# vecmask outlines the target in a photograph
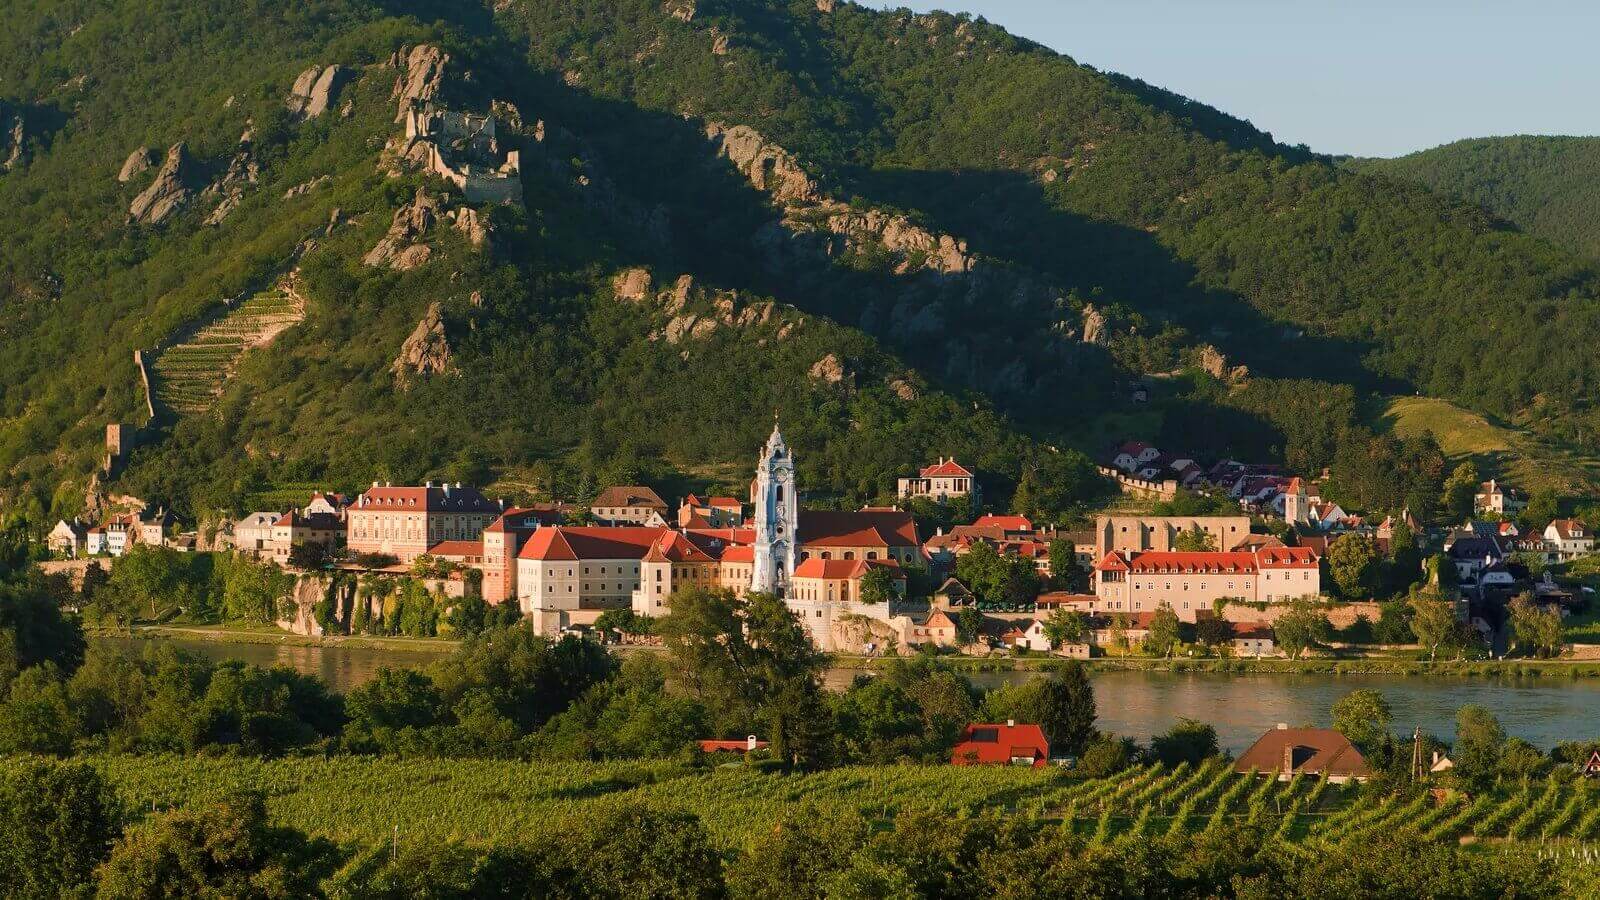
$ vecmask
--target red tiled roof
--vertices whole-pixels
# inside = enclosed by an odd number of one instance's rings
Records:
[[[1040,607],[1053,606],[1068,606],[1083,603],[1097,602],[1100,598],[1093,594],[1076,594],[1064,592],[1051,592],[1040,594],[1036,599],[1036,606]]]
[[[499,512],[502,506],[485,498],[476,488],[440,486],[402,487],[376,486],[361,494],[356,504],[357,508],[418,510],[432,512]]]
[[[1002,528],[1008,531],[1034,531],[1034,525],[1026,516],[1016,515],[1004,515],[986,514],[975,521],[972,527],[985,528]]]
[[[967,725],[960,740],[953,749],[951,761],[953,765],[1010,764],[1013,758],[1031,757],[1035,768],[1046,766],[1049,756],[1049,744],[1038,724],[985,724],[975,723]]]
[[[742,510],[743,505],[738,499],[724,496],[718,497],[711,497],[708,502],[710,507],[718,509],[738,509]]]
[[[1357,777],[1370,777],[1371,771],[1361,754],[1342,733],[1333,729],[1309,728],[1276,728],[1267,732],[1239,757],[1234,767],[1237,772],[1283,773],[1285,766],[1285,754],[1289,754],[1292,771],[1312,774]]]
[[[813,511],[801,510],[799,517],[799,538],[801,546],[878,547],[913,547],[918,545],[914,519],[909,512],[894,510],[834,511]]]
[[[970,477],[974,474],[962,466],[953,457],[935,465],[922,468],[919,475],[924,478],[935,477]]]
[[[1318,554],[1310,547],[1277,547],[1261,546],[1255,552],[1259,567],[1264,568],[1315,568],[1318,564]]]
[[[862,560],[826,560],[814,557],[803,561],[795,567],[793,578],[855,579],[865,574],[869,567]]]
[[[756,537],[754,528],[685,528],[684,533],[703,545],[702,538],[720,540],[726,544],[743,545],[750,545],[754,543]]]
[[[518,559],[557,560],[601,559],[643,559],[655,543],[665,533],[671,533],[669,529],[650,527],[622,527],[618,528],[585,526],[581,527],[554,526],[537,529],[518,553]]]
[[[427,554],[436,557],[482,557],[484,553],[482,541],[456,540],[438,542],[427,550]]]
[[[696,743],[702,752],[710,753],[715,752],[745,752],[750,748],[748,740],[701,740]],[[754,749],[764,749],[771,745],[768,741],[756,740],[754,744]]]
[[[664,561],[679,562],[710,563],[715,561],[714,557],[703,550],[687,537],[676,532],[666,531],[652,545],[652,553],[658,551]]]
[[[747,545],[734,545],[726,548],[723,552],[721,559],[725,562],[753,562],[754,547]]]

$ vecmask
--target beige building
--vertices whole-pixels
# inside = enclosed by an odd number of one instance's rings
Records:
[[[397,487],[375,484],[346,510],[347,546],[351,555],[370,554],[388,554],[407,564],[428,551],[430,547],[444,541],[479,540],[485,528],[504,513],[504,503],[487,500],[476,488],[463,488],[460,483],[436,485],[430,482],[420,487]]]
[[[1094,536],[1096,561],[1103,560],[1108,553],[1116,552],[1135,553],[1150,551],[1164,552],[1173,550],[1176,538],[1184,532],[1197,528],[1210,535],[1218,552],[1231,550],[1250,536],[1250,520],[1248,516],[1194,516],[1101,516],[1096,519]]]
[[[606,524],[630,524],[644,526],[661,526],[667,523],[668,506],[656,492],[647,486],[614,486],[605,490],[591,504],[590,511],[595,519]]]
[[[335,515],[323,513],[304,515],[296,511],[291,511],[279,517],[273,524],[268,548],[271,556],[281,565],[287,565],[290,553],[296,544],[316,544],[332,549],[344,527]]]
[[[964,498],[978,494],[978,487],[972,472],[959,464],[953,457],[947,459],[940,457],[937,464],[922,468],[916,477],[898,479],[897,495],[901,500],[923,498],[941,502],[951,499]]]
[[[1200,610],[1211,611],[1217,599],[1228,598],[1257,603],[1280,603],[1321,596],[1319,557],[1307,547],[1258,548],[1252,551],[1108,553],[1097,568],[1096,596],[1101,607],[1098,613],[1151,613],[1169,604],[1182,621],[1194,623]]]

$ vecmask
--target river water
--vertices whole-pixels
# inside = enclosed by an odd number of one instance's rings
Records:
[[[1453,738],[1455,710],[1469,702],[1484,705],[1497,716],[1507,732],[1547,750],[1559,741],[1600,739],[1600,679],[1534,678],[1513,679],[1427,678],[1398,676],[1186,673],[1127,671],[1095,671],[1093,677],[1101,729],[1144,740],[1188,716],[1215,725],[1222,748],[1237,754],[1273,725],[1327,725],[1333,702],[1358,687],[1381,690],[1394,710],[1394,730],[1407,734],[1415,727],[1448,740]],[[233,658],[264,666],[282,664],[321,678],[341,693],[370,679],[381,667],[424,666],[444,652],[331,646],[315,647],[223,643],[199,639],[165,638],[178,647],[218,659]],[[1039,676],[1037,672],[975,673],[971,680],[987,688]],[[839,690],[848,685],[859,671],[829,670],[826,683]],[[125,646],[142,646],[146,638],[107,639]]]

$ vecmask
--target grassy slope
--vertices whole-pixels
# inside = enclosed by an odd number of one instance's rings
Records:
[[[1464,140],[1392,159],[1349,159],[1345,164],[1348,168],[1417,182],[1429,188],[1482,206],[1531,234],[1595,259],[1600,257],[1600,137],[1542,136],[1521,135]]]
[[[1470,459],[1485,476],[1495,475],[1529,491],[1549,486],[1562,496],[1600,494],[1600,457],[1593,450],[1541,440],[1524,431],[1493,423],[1483,416],[1441,399],[1422,397],[1376,398],[1368,407],[1374,429],[1409,436],[1431,431],[1445,453],[1455,460]]]

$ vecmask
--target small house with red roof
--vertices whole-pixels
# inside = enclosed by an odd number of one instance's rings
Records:
[[[735,528],[744,525],[743,504],[733,497],[714,497],[704,500],[691,493],[680,502],[677,514],[678,528],[712,529]]]
[[[954,499],[973,498],[979,494],[979,489],[973,472],[957,462],[954,457],[948,458],[940,457],[937,464],[921,468],[917,477],[898,478],[897,495],[902,500],[921,498],[942,502]]]
[[[1347,737],[1337,730],[1320,728],[1293,728],[1280,723],[1275,729],[1267,732],[1242,754],[1235,763],[1234,770],[1239,773],[1255,773],[1286,781],[1297,775],[1321,777],[1332,783],[1368,780],[1373,774],[1363,756]]]
[[[951,764],[959,766],[978,765],[1008,765],[1041,768],[1048,764],[1050,757],[1050,746],[1040,726],[1036,724],[1018,724],[1012,719],[1003,724],[975,723],[967,725],[952,751]]]

